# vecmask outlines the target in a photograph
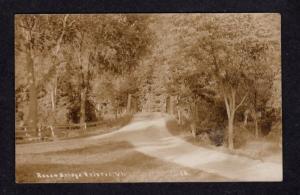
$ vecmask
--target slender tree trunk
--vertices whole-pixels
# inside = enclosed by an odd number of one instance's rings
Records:
[[[193,137],[195,138],[197,134],[196,129],[196,125],[194,121],[192,121],[190,126],[192,133]]]
[[[55,110],[55,91],[54,87],[55,89],[54,85],[53,88],[52,87],[50,95],[51,97],[51,108],[53,114]]]
[[[255,135],[257,139],[259,137],[259,133],[258,124],[257,120],[255,120],[255,133],[256,131]]]
[[[54,134],[53,127],[55,123],[55,117],[56,119],[55,114],[55,93],[53,87],[51,90],[50,96],[51,94],[51,112],[52,118],[51,116],[52,120],[50,126],[51,134],[53,138],[54,136]]]
[[[127,103],[127,110],[126,108],[127,113],[131,113],[132,109],[131,110],[132,98],[132,94],[128,94]]]
[[[191,127],[193,136],[196,137],[197,135],[197,131],[196,126],[197,128],[198,114],[198,108],[197,101],[194,101],[191,108],[191,115],[190,113],[191,117],[190,116],[191,123]]]
[[[178,105],[177,107],[178,121],[179,125],[183,124],[182,123],[181,121],[183,120],[180,118],[182,118],[181,113],[181,111]]]
[[[230,150],[233,150],[234,148],[234,119],[236,110],[242,105],[245,100],[247,95],[244,96],[238,105],[236,105],[236,92],[233,88],[230,92],[231,93],[225,94],[224,92],[224,100],[226,108],[226,110],[228,118],[228,146]]]
[[[258,127],[257,114],[256,113],[252,114],[254,115],[253,118],[254,118],[255,126],[255,137],[258,138],[259,136],[259,131]]]
[[[165,112],[169,114],[170,114],[170,107],[169,109],[170,105],[170,97],[167,97],[165,101]]]
[[[226,108],[227,115],[228,121],[228,148],[231,150],[233,150],[234,147],[233,142],[233,124],[234,120],[233,116],[234,116],[232,111],[233,111],[232,107],[232,103],[233,103],[232,99],[230,99],[230,96],[224,94],[224,100]]]
[[[169,103],[170,109],[170,114],[173,115],[174,115],[174,105],[173,96],[170,96],[170,105]]]
[[[229,118],[228,116],[228,146],[230,150],[233,150],[234,148],[234,114],[231,114]]]
[[[52,87],[51,94],[51,108],[52,106],[51,112],[52,118],[53,120],[51,125],[50,126],[51,134],[53,138],[54,136],[54,126],[56,122],[56,101],[57,85],[57,81],[58,77],[57,66],[55,69],[55,78],[54,83]],[[63,28],[61,33],[58,39],[54,50],[53,51],[52,55],[54,63],[55,65],[55,61],[59,59],[58,58],[57,55],[61,48],[61,46],[64,34],[65,34],[65,31],[67,20],[69,16],[68,14],[64,16],[63,23]],[[49,21],[49,18],[48,19]]]
[[[99,117],[102,116],[102,109],[100,112],[100,105],[98,102],[95,108],[95,113],[97,113],[97,119],[101,118]]]
[[[54,135],[54,131],[53,128],[56,122],[56,92],[57,88],[56,90],[57,86],[55,81],[55,84],[54,84],[50,94],[51,94],[51,108],[52,122],[51,120],[52,124],[50,126],[51,133],[52,137],[56,136]]]
[[[55,137],[54,130],[52,125],[49,126],[49,127],[51,131],[51,136],[54,137]]]
[[[80,124],[83,126],[85,122],[86,118],[86,90],[85,88],[83,89],[82,90],[80,94],[81,99],[80,104]]]
[[[254,106],[253,111],[252,111],[255,124],[255,137],[258,138],[259,134],[258,130],[257,115],[256,108],[257,110],[257,93],[255,89],[254,98]]]
[[[249,112],[247,109],[244,113],[244,122],[243,123],[244,127],[246,127],[248,123],[248,120]]]
[[[196,101],[195,104],[195,121],[198,121],[199,117],[198,107],[198,103]]]
[[[119,104],[118,100],[115,100],[115,119],[119,118],[118,117],[118,104]]]
[[[181,120],[182,117],[181,114],[181,108],[180,110],[178,95],[176,98],[176,108],[177,112],[178,124],[181,125],[182,118]]]
[[[151,112],[151,97],[150,92],[147,99],[147,112]]]
[[[57,89],[57,75],[54,82],[54,83],[51,89],[51,106],[53,115],[55,116],[56,109],[56,105]],[[55,119],[55,117],[53,123],[57,122],[55,120]]]
[[[34,69],[34,63],[30,52],[28,52],[27,55],[27,66],[29,81],[29,119],[29,126],[33,129],[31,130],[36,131],[37,136],[39,134],[37,126],[38,121],[37,108],[38,104],[37,99],[37,93]]]

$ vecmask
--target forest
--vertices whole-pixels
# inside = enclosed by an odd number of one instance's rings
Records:
[[[281,115],[281,70],[280,15],[276,14],[35,14],[15,16],[15,75],[16,127],[24,127],[35,136],[41,136],[41,131],[51,130],[51,136],[56,136],[56,129],[61,125],[79,124],[81,131],[87,131],[86,124],[95,122],[116,121],[139,112],[163,112],[176,120],[179,130],[196,137],[207,134],[212,145],[223,145],[232,151],[248,140],[267,137],[281,146],[282,138]]]

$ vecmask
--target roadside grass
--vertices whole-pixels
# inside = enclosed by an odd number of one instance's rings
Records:
[[[175,120],[169,120],[166,125],[168,130],[172,135],[181,137],[185,141],[197,146],[203,147],[220,151],[231,154],[235,154],[247,157],[256,160],[266,161],[271,162],[282,163],[282,148],[278,147],[277,143],[267,137],[262,137],[257,139],[252,135],[250,133],[240,129],[239,128],[237,133],[240,133],[240,140],[235,142],[237,146],[235,150],[231,151],[226,147],[226,143],[221,146],[216,146],[211,144],[209,140],[201,140],[198,136],[194,137],[189,130],[189,128],[185,126],[179,126]]]
[[[74,182],[78,183],[119,182],[164,182],[213,181],[226,181],[226,179],[217,175],[181,166],[176,164],[163,161],[143,154],[134,150],[132,145],[127,142],[111,142],[105,141],[105,142],[90,146],[85,148],[38,154],[17,155],[16,164],[16,183],[59,183]]]

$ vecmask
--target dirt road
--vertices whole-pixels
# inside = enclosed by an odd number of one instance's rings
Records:
[[[254,160],[243,156],[228,154],[213,150],[193,145],[177,137],[170,134],[166,126],[166,121],[171,119],[169,116],[161,113],[140,113],[135,115],[133,122],[117,131],[107,134],[84,138],[44,143],[16,145],[16,155],[33,154],[82,148],[99,143],[103,140],[108,140],[112,142],[117,141],[124,141],[128,142],[134,146],[133,149],[146,155],[187,167],[219,175],[228,179],[228,181],[282,181],[282,164],[267,162],[262,162],[258,160]]]

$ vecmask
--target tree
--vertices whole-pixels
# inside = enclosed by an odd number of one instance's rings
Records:
[[[203,26],[198,29],[202,32],[202,34],[192,51],[192,56],[200,62],[202,66],[206,67],[217,85],[218,92],[223,99],[226,107],[228,122],[228,145],[229,149],[233,149],[234,129],[234,120],[236,112],[245,102],[246,98],[249,97],[249,89],[251,89],[253,82],[258,75],[258,68],[262,68],[264,72],[267,71],[266,67],[262,67],[257,56],[265,56],[264,49],[267,42],[254,34],[261,29],[255,26],[256,17],[251,15],[245,15],[223,15],[212,17],[205,22]],[[261,44],[254,44],[257,40]],[[254,78],[251,73],[256,73]],[[250,47],[250,43],[252,43],[252,48]]]
[[[93,86],[97,80],[101,80],[102,76],[107,73],[112,75],[112,78],[125,78],[129,74],[134,71],[139,64],[140,59],[148,50],[148,46],[151,40],[151,37],[147,28],[147,17],[142,16],[138,17],[131,15],[70,15],[70,20],[75,21],[71,29],[67,31],[69,44],[66,45],[64,49],[64,55],[68,62],[72,62],[74,67],[72,67],[78,71],[77,78],[80,95],[80,123],[86,122],[85,116],[86,114],[86,106],[93,98],[93,96],[99,96],[97,89],[98,88]],[[127,100],[135,90],[133,85],[131,89],[126,90],[127,96]],[[71,55],[75,53],[75,58]],[[114,96],[119,96],[117,92]]]
[[[100,75],[106,72],[115,75],[116,81],[114,89],[115,89],[115,101],[119,103],[113,104],[118,107],[122,98],[119,93],[126,94],[128,112],[131,108],[131,95],[137,91],[136,84],[135,86],[132,79],[140,77],[140,73],[136,70],[140,63],[140,59],[148,53],[150,44],[152,40],[152,35],[148,28],[148,17],[143,15],[138,16],[132,15],[118,15],[113,17],[108,18],[105,24],[105,29],[101,28],[98,30],[94,41],[99,45],[91,59],[93,64],[94,64]],[[122,80],[124,81],[122,89],[118,88],[117,80]],[[126,82],[129,85],[125,85]],[[116,108],[117,113],[118,108]]]
[[[264,110],[268,101],[271,96],[271,88],[273,83],[274,77],[273,71],[270,65],[270,60],[268,50],[274,43],[268,41],[252,40],[243,40],[236,50],[240,51],[239,55],[240,55],[244,62],[248,64],[252,64],[252,68],[247,71],[247,76],[250,81],[248,91],[249,91],[248,100],[246,103],[248,108],[245,112],[248,112],[253,119],[255,124],[255,137],[258,138],[259,134],[258,120],[261,118],[261,114]],[[243,49],[238,49],[241,47]]]
[[[61,33],[59,28],[54,30],[50,28],[60,21],[56,18],[50,22],[48,15],[16,15],[16,55],[17,59],[25,57],[24,58],[26,62],[28,84],[29,94],[29,103],[28,124],[32,129],[37,130],[38,118],[38,93],[39,86],[43,85],[44,80],[37,76],[36,71],[40,69],[41,60],[44,59],[54,57],[48,55],[52,50],[54,55],[55,56],[59,50],[61,44],[61,40],[64,34],[64,29]],[[45,69],[51,72],[52,66]],[[65,25],[66,16],[63,23],[63,27]],[[58,37],[52,35],[56,33]],[[37,71],[40,72],[46,72],[44,71]],[[20,66],[19,64],[16,65]]]

